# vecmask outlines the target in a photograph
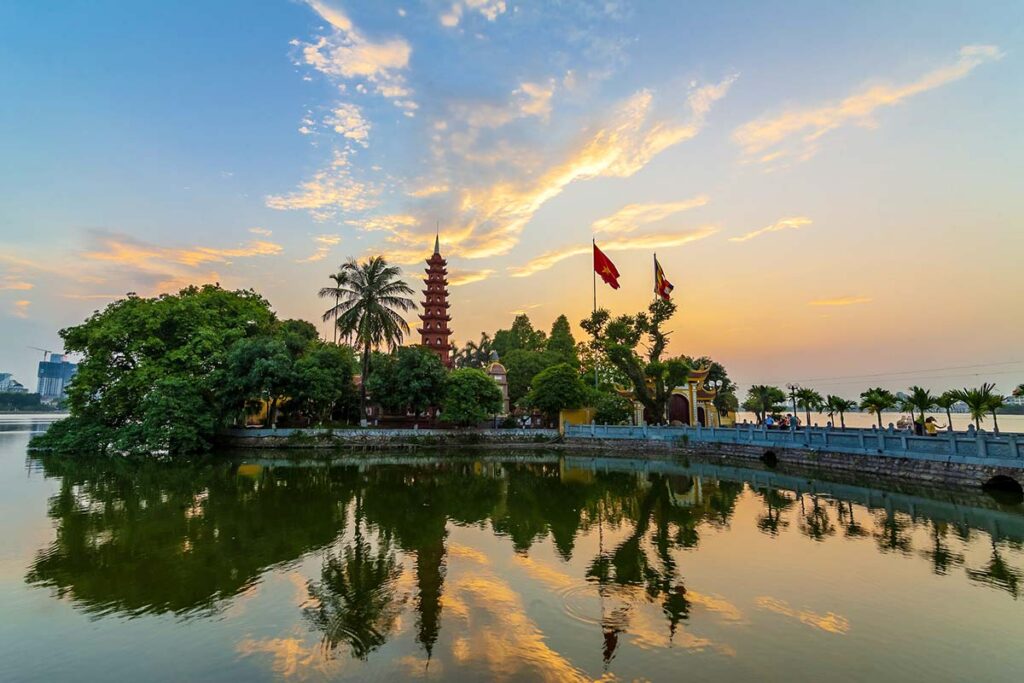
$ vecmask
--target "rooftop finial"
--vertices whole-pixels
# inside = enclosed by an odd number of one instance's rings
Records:
[[[436,228],[435,240],[434,253],[439,255],[439,222],[438,220]]]

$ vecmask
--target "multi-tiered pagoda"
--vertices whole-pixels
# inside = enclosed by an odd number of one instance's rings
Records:
[[[423,313],[419,316],[423,325],[417,329],[421,336],[421,344],[437,353],[446,367],[452,367],[452,358],[450,342],[451,331],[448,326],[451,318],[448,313],[449,305],[448,298],[446,261],[439,253],[439,235],[435,240],[434,252],[426,264],[426,288],[423,292],[425,298],[422,302]]]

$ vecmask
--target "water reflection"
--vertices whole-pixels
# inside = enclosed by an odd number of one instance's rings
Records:
[[[175,465],[43,458],[37,462],[60,485],[47,510],[57,530],[54,542],[38,552],[25,577],[29,584],[46,587],[91,616],[165,614],[195,619],[223,612],[235,597],[257,585],[269,570],[314,557],[320,569],[305,585],[306,600],[296,608],[305,627],[318,634],[323,657],[371,661],[377,651],[406,632],[403,615],[412,617],[410,636],[427,664],[434,657],[445,628],[453,629],[446,648],[459,666],[519,666],[500,659],[498,649],[513,643],[537,653],[532,665],[573,678],[579,670],[556,656],[511,578],[488,567],[495,548],[505,544],[514,551],[512,568],[548,588],[572,619],[593,631],[593,648],[607,672],[628,642],[665,642],[699,650],[730,651],[686,630],[698,618],[744,623],[741,609],[724,597],[696,592],[687,579],[686,560],[709,539],[749,532],[774,544],[798,533],[818,546],[858,541],[886,556],[927,563],[934,576],[959,578],[1017,599],[1020,589],[1024,510],[977,494],[928,494],[912,490],[895,492],[787,476],[783,473],[667,463],[546,456],[441,460],[382,458],[344,466],[264,460]],[[760,595],[750,602],[758,610],[838,634],[851,630],[847,617]],[[460,545],[450,538],[459,529],[485,531],[494,542],[485,548]],[[475,613],[497,608],[511,631],[504,632]],[[988,541],[988,561],[966,551],[974,536]],[[477,566],[451,582],[450,562]],[[534,559],[533,550],[550,541],[552,561]]]

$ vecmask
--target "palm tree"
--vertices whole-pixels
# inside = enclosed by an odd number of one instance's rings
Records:
[[[857,409],[858,406],[856,402],[852,400],[839,398],[836,404],[836,409],[840,416],[841,425],[841,429],[845,430],[845,412],[851,411]]]
[[[324,287],[319,290],[318,295],[321,298],[328,298],[334,300],[334,305],[323,314],[322,319],[325,322],[332,318],[335,320],[334,329],[334,343],[337,344],[338,338],[338,330],[337,319],[340,312],[340,300],[342,296],[347,277],[345,271],[342,269],[336,273],[329,275],[329,278],[334,281],[334,287]]]
[[[479,342],[468,341],[462,348],[456,352],[455,362],[457,367],[461,367],[483,368],[490,360],[492,352],[492,339],[488,333],[482,332]]]
[[[951,408],[960,400],[957,395],[957,391],[949,390],[936,397],[934,400],[936,406],[945,410],[947,418],[948,431],[953,431],[953,427],[951,415]]]
[[[825,397],[825,407],[834,427],[834,414],[839,413],[842,424],[842,428],[845,429],[844,413],[849,410],[856,408],[856,403],[838,396],[829,394]]]
[[[891,409],[897,405],[898,401],[893,393],[883,388],[872,388],[860,394],[861,401],[860,407],[876,415],[878,422],[879,429],[883,429],[882,416],[883,411]]]
[[[1012,395],[1017,397],[1024,396],[1024,383],[1017,385],[1017,387],[1012,391]]]
[[[936,397],[932,395],[930,391],[916,385],[909,388],[910,393],[905,400],[905,404],[910,410],[912,417],[914,408],[920,412],[920,424],[923,425],[925,420],[925,412],[936,406]]]
[[[989,399],[986,405],[992,416],[993,420],[993,427],[994,433],[999,434],[999,428],[997,418],[997,413],[998,409],[1002,408],[1005,403],[1005,397],[1000,394],[992,394]]]
[[[401,344],[410,327],[399,312],[406,312],[416,308],[414,301],[405,295],[413,294],[413,290],[401,279],[401,267],[389,265],[382,256],[374,256],[361,264],[352,258],[342,266],[337,319],[338,331],[344,339],[354,341],[361,349],[362,371],[360,393],[360,406],[362,418],[366,415],[366,389],[370,371],[371,349],[384,345],[392,349]]]
[[[980,423],[988,412],[994,413],[996,408],[1002,405],[1003,397],[993,393],[995,385],[990,383],[984,383],[980,388],[970,389],[965,388],[953,392],[958,400],[962,401],[967,405],[969,413],[974,421],[976,429],[980,429]],[[998,399],[998,406],[994,405]]]
[[[806,414],[806,421],[805,426],[810,426],[811,422],[811,409],[819,413],[824,405],[824,401],[819,392],[809,388],[801,388],[795,392],[799,407],[805,408]]]
[[[764,422],[766,414],[777,412],[780,403],[785,400],[785,394],[777,387],[766,385],[753,385],[748,391],[748,395],[743,408],[754,413],[759,425]]]

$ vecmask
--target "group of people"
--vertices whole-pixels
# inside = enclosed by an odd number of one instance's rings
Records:
[[[946,430],[946,425],[939,425],[934,417],[927,417],[923,422],[919,419],[903,418],[895,425],[895,430],[904,431],[911,431],[918,436],[936,436],[939,431]],[[768,429],[791,430],[799,430],[802,424],[798,416],[788,412],[783,418],[776,419],[771,415],[767,415],[763,422],[763,426]],[[752,426],[745,418],[741,426]],[[826,429],[832,429],[833,425],[830,420],[826,425]],[[891,422],[889,426],[890,431],[894,431],[894,426]],[[876,426],[872,425],[871,429],[877,430]]]

